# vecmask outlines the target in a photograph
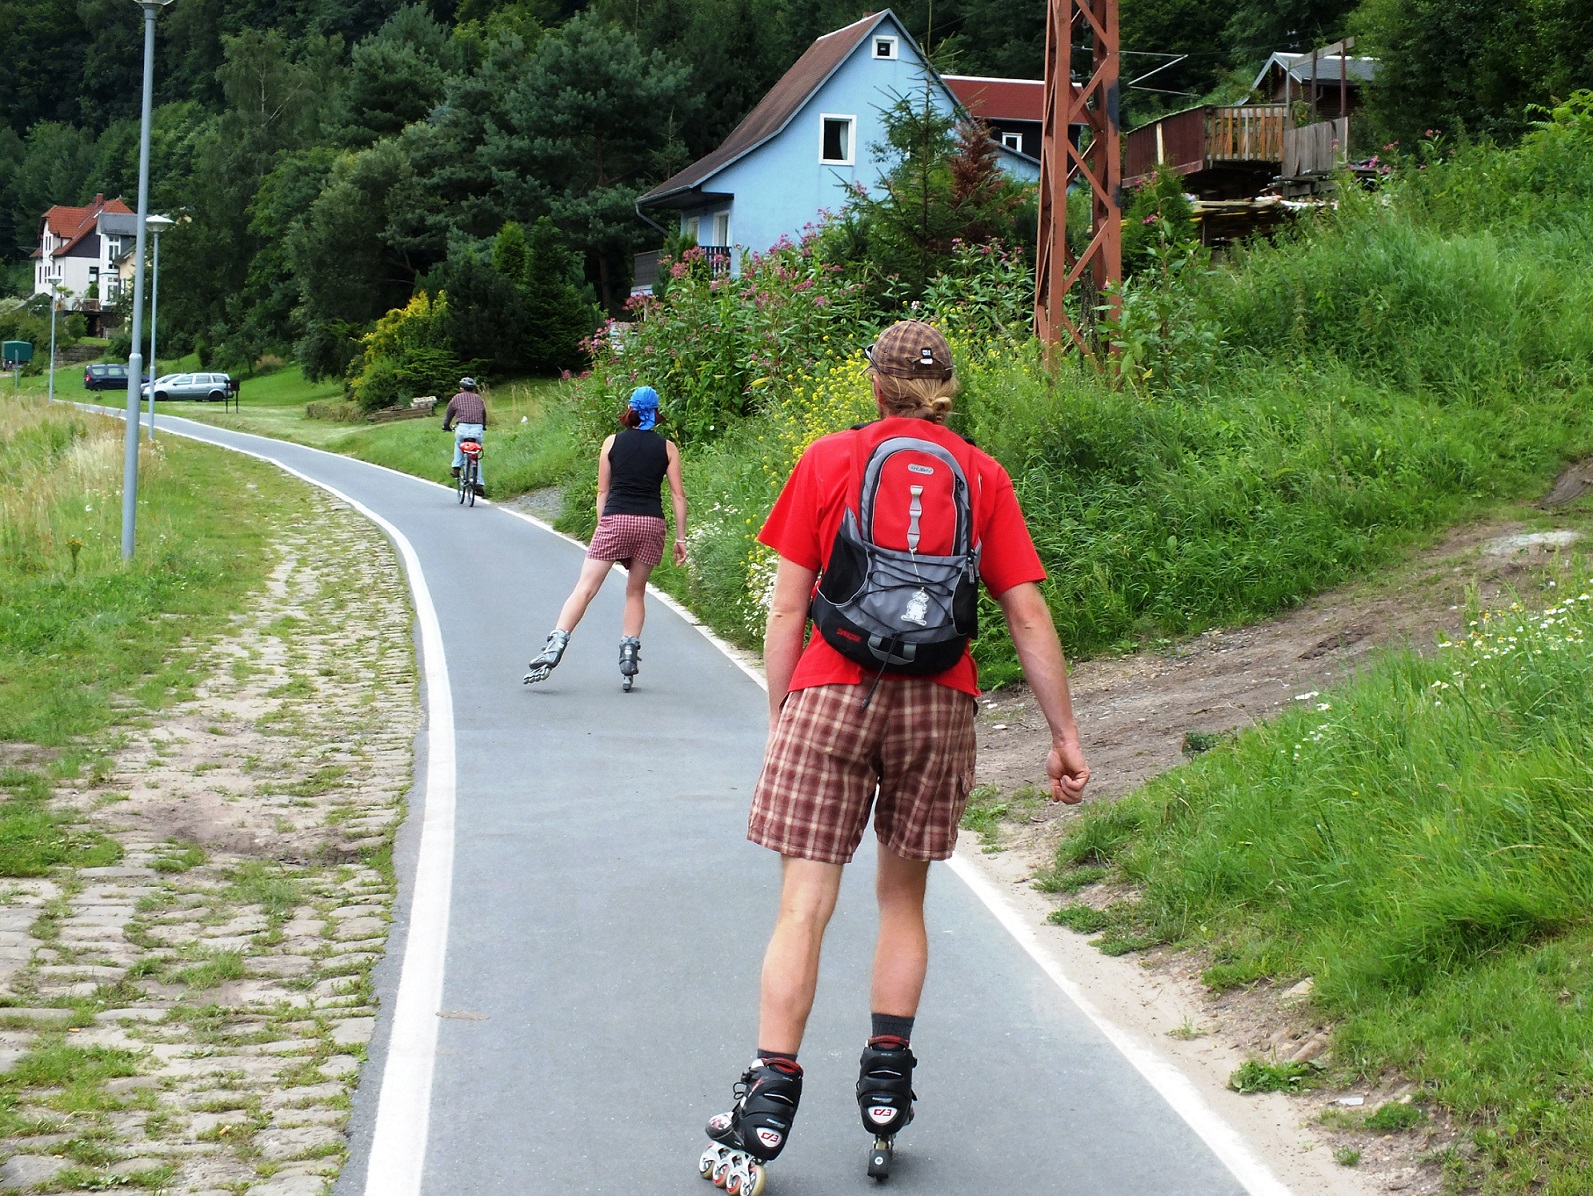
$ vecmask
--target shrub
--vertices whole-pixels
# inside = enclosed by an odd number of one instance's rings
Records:
[[[446,294],[439,292],[435,302],[422,290],[403,308],[388,312],[361,341],[360,353],[351,367],[350,393],[361,410],[367,412],[400,404],[417,395],[450,393],[463,368],[446,336],[449,316]]]
[[[799,380],[812,377],[835,355],[850,349],[861,322],[859,287],[838,279],[836,270],[820,261],[811,236],[798,245],[782,244],[766,255],[745,257],[738,277],[713,277],[700,249],[688,249],[681,260],[669,264],[670,284],[664,300],[646,296],[631,300],[632,324],[612,325],[592,340],[593,383],[585,392],[586,423],[593,435],[609,430],[613,415],[634,386],[647,384],[659,390],[671,434],[684,443],[701,443],[722,436],[733,422],[767,402],[763,395],[782,396]]]

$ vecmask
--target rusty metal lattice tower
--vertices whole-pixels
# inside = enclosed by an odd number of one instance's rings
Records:
[[[1085,323],[1093,323],[1094,309],[1101,295],[1116,309],[1116,284],[1121,281],[1119,78],[1118,0],[1048,0],[1045,76],[1046,87],[1041,161],[1035,315],[1036,334],[1052,346],[1067,336],[1081,352],[1094,356],[1084,330],[1066,312],[1065,299],[1083,281]],[[1067,236],[1067,189],[1076,179],[1090,189],[1091,217],[1087,246],[1076,258],[1069,250]],[[1089,81],[1078,87],[1071,82],[1075,25],[1093,55]],[[1082,150],[1069,134],[1075,124],[1083,125]]]

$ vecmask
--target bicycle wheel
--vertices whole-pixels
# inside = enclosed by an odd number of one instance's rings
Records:
[[[463,506],[469,482],[469,459],[466,458],[465,464],[461,467],[457,483],[457,492],[458,502]]]
[[[467,487],[467,501],[469,506],[474,507],[477,489],[476,479],[478,474],[478,466],[473,459],[468,468],[469,483]]]

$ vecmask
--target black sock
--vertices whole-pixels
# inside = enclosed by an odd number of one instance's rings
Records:
[[[899,1040],[900,1046],[904,1047],[909,1044],[915,1019],[911,1016],[905,1017],[874,1012],[871,1016],[871,1030],[870,1045],[877,1045],[875,1039],[888,1038]]]
[[[781,1066],[782,1070],[801,1072],[801,1068],[797,1061],[796,1052],[791,1053],[772,1051],[759,1048],[756,1053],[758,1059],[763,1062]]]

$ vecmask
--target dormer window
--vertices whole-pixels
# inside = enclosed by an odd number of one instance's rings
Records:
[[[1008,150],[1021,153],[1023,149],[1022,133],[1010,132],[1003,132],[1001,136],[1001,144]]]
[[[850,165],[854,164],[855,115],[821,115],[821,163],[835,165]]]
[[[881,60],[896,60],[898,56],[898,39],[894,36],[876,36],[873,40],[873,58]]]

